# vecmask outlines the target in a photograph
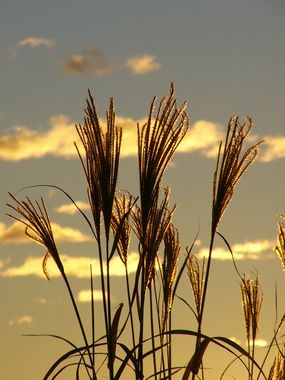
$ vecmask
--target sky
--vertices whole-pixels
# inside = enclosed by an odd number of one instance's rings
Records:
[[[118,189],[138,194],[136,123],[144,124],[153,96],[161,97],[168,94],[170,83],[174,81],[178,103],[187,102],[190,121],[190,130],[173,159],[162,184],[171,188],[171,203],[178,203],[174,221],[181,234],[181,258],[199,230],[198,241],[195,248],[199,256],[207,255],[211,220],[212,183],[218,144],[224,137],[229,118],[234,115],[251,117],[253,121],[250,143],[264,140],[258,158],[238,184],[234,198],[221,223],[220,230],[230,243],[242,274],[259,273],[264,295],[259,334],[260,346],[266,345],[272,336],[275,318],[275,288],[278,295],[278,318],[284,310],[284,274],[278,258],[274,252],[279,216],[285,213],[284,191],[285,137],[284,112],[285,90],[285,27],[284,23],[285,5],[282,0],[207,0],[99,1],[49,0],[0,0],[0,151],[1,186],[0,191],[0,363],[0,378],[7,380],[38,380],[65,349],[64,344],[47,337],[26,337],[27,334],[56,334],[80,341],[71,307],[63,283],[54,269],[51,259],[48,265],[52,281],[46,281],[42,269],[43,249],[26,238],[22,226],[6,215],[10,192],[20,197],[44,198],[52,221],[55,235],[86,325],[90,324],[88,298],[90,261],[98,268],[95,246],[87,227],[62,193],[52,188],[34,188],[16,193],[28,185],[50,184],[64,188],[85,210],[87,200],[84,176],[73,142],[78,140],[74,125],[81,122],[89,88],[94,97],[99,115],[103,124],[110,97],[114,98],[116,110],[116,123],[123,128],[124,134]],[[224,335],[244,345],[245,339],[238,280],[226,246],[217,238],[206,308],[205,329],[210,336]],[[111,271],[114,282],[113,306],[118,305],[123,292],[122,265],[116,256]],[[223,357],[221,352],[210,348],[205,358],[211,379],[219,379],[222,370],[229,362],[229,357],[216,369],[217,357]],[[177,325],[193,328],[193,318],[183,304],[177,303]],[[189,282],[186,278],[178,292],[193,303]],[[137,247],[133,246],[130,255],[130,270],[135,270],[137,259]],[[241,368],[237,366],[226,378],[245,378]],[[261,347],[258,352],[261,358],[265,349]]]

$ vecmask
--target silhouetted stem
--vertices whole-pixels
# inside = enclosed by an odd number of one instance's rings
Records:
[[[89,347],[89,346],[85,332],[80,315],[78,310],[77,305],[74,298],[73,293],[68,280],[63,271],[62,274],[63,278],[68,290],[70,297],[80,328],[84,341],[89,358],[91,366],[92,366],[92,380],[96,380],[97,379],[91,353]]]
[[[203,287],[203,291],[200,312],[198,316],[198,327],[197,332],[198,334],[196,340],[195,353],[198,349],[199,345],[201,342],[202,323],[203,319],[205,304],[208,285],[211,266],[212,251],[213,249],[215,237],[215,230],[212,230],[211,237],[211,239],[209,249],[209,257],[208,257],[206,270],[204,286]],[[192,380],[193,379],[194,380],[196,376],[193,372]]]

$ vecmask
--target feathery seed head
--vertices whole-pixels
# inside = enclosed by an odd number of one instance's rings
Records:
[[[263,300],[263,295],[260,284],[259,279],[257,274],[255,278],[248,278],[243,275],[242,281],[240,285],[242,300],[242,304],[244,315],[245,325],[248,342],[252,337],[253,345],[256,338],[257,333],[258,329],[259,319],[261,308]]]
[[[279,230],[278,237],[278,244],[275,248],[275,251],[280,259],[283,267],[283,270],[285,270],[285,223],[283,222],[279,222],[278,225]],[[281,215],[282,218],[285,219],[285,217]]]
[[[120,192],[116,192],[114,200],[114,209],[112,214],[111,223],[111,228],[115,237],[118,232],[119,234],[118,242],[117,246],[117,250],[121,259],[123,263],[127,262],[130,241],[131,233],[131,226],[129,218],[133,200],[132,196]]]
[[[162,272],[163,294],[163,303],[164,305],[162,317],[162,329],[165,330],[167,319],[172,306],[173,287],[177,271],[177,264],[180,251],[179,235],[178,231],[171,222],[164,236],[164,256],[162,266]]]
[[[84,170],[88,185],[88,194],[94,221],[98,237],[100,233],[100,214],[103,214],[106,238],[109,238],[109,234],[114,200],[118,173],[120,152],[122,137],[122,129],[115,126],[115,114],[114,103],[112,99],[110,101],[109,109],[106,113],[106,117],[107,125],[105,133],[99,122],[99,120],[93,99],[89,90],[89,99],[87,99],[87,107],[85,110],[84,124],[76,126],[77,131],[83,145],[85,152],[85,163],[77,148]]]
[[[64,277],[64,268],[61,261],[55,242],[48,214],[42,197],[40,202],[36,201],[34,205],[28,196],[25,201],[20,201],[16,199],[16,197],[9,193],[9,194],[16,204],[16,206],[9,204],[7,206],[18,213],[20,217],[8,214],[12,218],[22,223],[26,226],[25,233],[29,238],[45,247],[48,250],[43,260],[43,271],[47,279],[50,280],[49,275],[46,267],[47,259],[51,256],[54,260],[58,268]],[[23,217],[24,219],[20,218]]]
[[[253,163],[257,156],[260,144],[264,141],[261,141],[247,149],[245,153],[242,156],[242,148],[252,126],[252,120],[248,117],[245,118],[244,124],[240,124],[239,119],[236,115],[229,120],[228,127],[224,146],[222,149],[222,143],[220,144],[216,168],[214,175],[213,186],[213,197],[212,220],[212,231],[215,232],[224,213],[232,198],[234,190],[239,180],[248,167]]]
[[[204,286],[205,274],[206,265],[206,261],[205,257],[203,257],[202,266],[200,267],[197,257],[197,254],[193,253],[194,254],[190,254],[187,263],[188,275],[190,282],[194,298],[195,306],[196,306],[197,316],[199,316],[201,311],[202,301],[203,290]]]
[[[174,85],[171,84],[169,97],[161,99],[156,115],[153,117],[155,101],[155,97],[152,103],[150,109],[147,123],[141,127],[138,124],[138,146],[139,164],[140,190],[142,226],[145,233],[147,228],[148,220],[153,208],[155,208],[159,197],[159,190],[163,175],[176,149],[188,130],[189,124],[185,102],[181,107],[177,107],[176,101],[174,97]]]

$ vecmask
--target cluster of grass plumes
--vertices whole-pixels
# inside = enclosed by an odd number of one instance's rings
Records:
[[[93,236],[100,265],[100,284],[103,304],[102,315],[91,298],[91,337],[87,334],[54,239],[51,223],[43,200],[33,202],[28,198],[22,201],[12,195],[13,204],[8,205],[16,214],[11,216],[25,224],[27,236],[44,246],[47,251],[43,261],[43,269],[48,280],[47,258],[52,257],[58,267],[68,291],[83,339],[83,344],[74,344],[68,338],[56,337],[73,346],[51,366],[44,377],[45,380],[57,378],[68,369],[75,368],[75,378],[100,379],[104,370],[110,380],[132,378],[139,380],[146,379],[206,379],[206,371],[203,364],[205,353],[209,344],[221,347],[233,355],[233,361],[240,361],[249,379],[267,378],[264,369],[270,350],[277,345],[278,353],[268,375],[270,379],[284,379],[284,355],[280,347],[278,337],[284,318],[275,329],[273,339],[262,363],[258,364],[255,359],[255,341],[258,330],[262,296],[258,275],[255,279],[240,275],[233,259],[234,264],[241,281],[242,308],[244,313],[247,339],[247,350],[226,337],[209,336],[204,334],[202,325],[210,276],[212,255],[216,233],[223,238],[232,254],[230,246],[218,229],[224,214],[232,199],[238,181],[257,156],[260,142],[243,151],[244,145],[252,125],[251,119],[247,117],[243,125],[237,117],[231,118],[228,125],[225,142],[220,144],[213,184],[212,220],[208,258],[200,262],[193,250],[195,242],[185,250],[183,255],[178,231],[172,222],[176,207],[170,203],[170,188],[163,188],[163,175],[177,148],[190,128],[185,103],[178,107],[176,102],[173,83],[169,95],[161,100],[155,113],[156,98],[151,102],[147,123],[137,126],[138,143],[139,193],[137,197],[117,189],[121,145],[123,134],[122,129],[116,126],[114,102],[112,98],[106,116],[106,128],[100,124],[93,98],[89,92],[83,123],[75,126],[83,147],[76,147],[87,182],[87,194],[93,221],[78,207],[69,194],[59,188],[77,208],[87,223]],[[111,298],[113,286],[110,265],[117,254],[125,268],[125,294],[115,310]],[[187,324],[178,330],[173,328],[173,310],[176,297],[189,307],[196,319],[196,326],[190,329]],[[189,361],[174,363],[173,353],[176,349],[174,339],[178,336],[193,341],[188,353]],[[138,250],[138,264],[134,275],[129,275],[128,264],[131,237],[136,239]],[[176,294],[184,274],[188,277],[193,295],[192,304]],[[278,244],[276,251],[284,264],[284,224],[280,222]],[[96,329],[98,318],[104,320],[103,332]],[[94,288],[91,266],[90,271],[91,296]],[[229,369],[229,364],[222,375]]]

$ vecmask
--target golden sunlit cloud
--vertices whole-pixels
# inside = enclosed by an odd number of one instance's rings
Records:
[[[268,162],[285,157],[285,137],[281,136],[266,136],[264,139],[265,141],[262,148],[261,152],[260,161],[264,162]]]
[[[73,143],[76,142],[80,148],[81,145],[73,123],[69,118],[63,115],[53,116],[49,121],[50,127],[44,131],[35,131],[23,126],[11,128],[10,133],[5,135],[0,136],[0,159],[14,162],[28,159],[44,157],[48,155],[67,158],[73,158],[77,157],[77,153]],[[220,141],[224,135],[222,128],[219,124],[201,120],[194,123],[193,125],[178,148],[178,152],[187,153],[198,152],[203,155],[210,158],[215,157]],[[116,116],[116,125],[123,128],[123,138],[121,152],[121,157],[137,156],[137,122],[141,127],[146,122],[146,118],[136,120],[126,117]],[[105,119],[100,119],[100,122],[104,128],[105,123]]]
[[[20,316],[13,319],[9,320],[8,324],[10,325],[8,326],[16,326],[26,324],[32,324],[33,322],[33,318],[31,316],[25,315],[24,316]]]
[[[88,257],[76,257],[65,255],[59,255],[64,266],[66,275],[78,278],[90,278],[90,265],[92,265],[92,272],[94,276],[100,276],[100,266],[98,258]],[[10,277],[35,276],[45,278],[42,269],[42,257],[27,257],[24,262],[14,267],[5,262],[2,265],[0,260],[0,276],[5,277]],[[125,267],[118,256],[114,256],[110,265],[110,276],[125,276]],[[135,272],[137,268],[139,256],[137,252],[131,252],[128,257],[128,270],[130,274]],[[47,270],[51,278],[55,278],[60,276],[60,273],[55,263],[51,257],[47,263]],[[104,269],[106,270],[106,265],[104,265]]]
[[[39,47],[40,46],[53,47],[55,46],[55,42],[53,39],[41,38],[32,36],[22,40],[17,43],[17,46],[27,46],[33,48]]]
[[[265,348],[263,347],[268,347],[269,345],[268,341],[267,341],[263,339],[256,339],[255,342],[255,346],[258,347]],[[251,347],[253,345],[253,341],[251,339],[250,343]]]
[[[231,246],[234,256],[234,260],[252,260],[269,259],[273,259],[275,255],[267,255],[266,252],[271,251],[274,245],[274,242],[267,240],[260,240],[258,241],[252,241],[239,244],[235,244]],[[224,261],[228,260],[232,260],[232,257],[228,249],[222,247],[218,247],[213,250],[212,254],[212,258],[218,260]],[[208,248],[202,248],[198,253],[198,258],[208,257],[209,252]]]
[[[115,70],[116,65],[112,62],[109,61],[104,58],[102,52],[98,50],[95,46],[91,46],[78,53],[73,54],[67,58],[64,62],[64,66],[65,70],[68,74],[79,74],[83,75],[88,74],[94,74],[97,76],[102,76],[110,73]]]
[[[66,116],[59,115],[49,119],[51,127],[46,131],[39,131],[31,130],[24,126],[19,126],[11,128],[11,134],[0,136],[0,159],[11,161],[17,161],[34,158],[39,158],[47,155],[62,156],[69,158],[77,154],[76,153],[73,141],[79,141],[74,125]]]
[[[77,298],[77,300],[80,302],[86,302],[90,303],[91,301],[91,291],[89,290],[82,290],[78,293]],[[103,296],[101,291],[99,290],[94,290],[93,293],[93,298],[95,302],[100,302],[103,300]]]
[[[20,244],[32,242],[32,240],[27,237],[25,233],[25,227],[23,223],[17,221],[10,225],[11,226],[6,226],[4,223],[0,222],[0,243]],[[92,238],[78,230],[70,227],[63,227],[55,223],[51,223],[52,228],[53,232],[56,242],[63,243],[80,243],[92,241]]]
[[[74,215],[78,210],[73,203],[68,203],[70,204],[63,204],[59,206],[54,209],[57,213],[63,214]],[[82,211],[91,209],[89,203],[81,201],[76,201],[76,204]]]
[[[219,146],[220,141],[222,141],[224,137],[224,132],[222,126],[216,123],[211,122],[203,120],[201,120],[194,123],[190,130],[182,141],[178,149],[179,152],[192,152],[199,151],[205,156],[211,158],[216,158],[218,152]]]
[[[150,55],[144,54],[146,55],[137,56],[127,59],[125,64],[126,68],[130,70],[134,75],[144,75],[149,73],[150,72],[157,71],[161,69],[161,64],[156,61],[156,57],[152,55]]]

